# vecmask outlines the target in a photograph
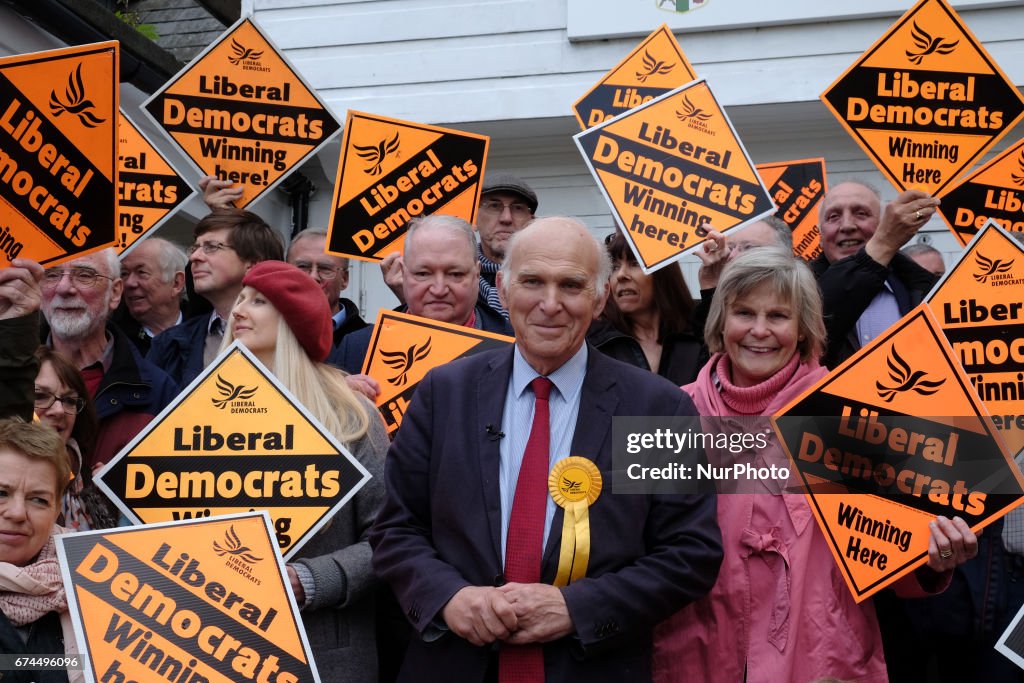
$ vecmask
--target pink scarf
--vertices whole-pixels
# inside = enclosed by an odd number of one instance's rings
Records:
[[[738,388],[731,383],[731,363],[725,354],[715,354],[700,371],[696,380],[683,388],[693,399],[700,414],[704,416],[739,415],[774,415],[781,411],[788,403],[811,387],[829,372],[815,360],[800,362],[797,354],[775,375],[754,387]],[[716,386],[715,374],[719,382]]]
[[[67,613],[67,602],[55,548],[53,535],[64,532],[62,528],[55,526],[48,540],[34,562],[23,567],[18,567],[6,562],[0,562],[0,610],[14,626],[20,627],[32,623],[50,612]]]

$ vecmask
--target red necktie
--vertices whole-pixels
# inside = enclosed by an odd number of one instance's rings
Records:
[[[517,482],[506,543],[505,564],[505,577],[508,582],[535,583],[540,582],[549,470],[550,440],[549,395],[553,383],[545,377],[538,377],[530,383],[535,396],[535,410],[530,434],[524,453]],[[499,661],[499,683],[535,683],[544,681],[544,665],[543,650],[540,645],[514,646],[502,646]]]

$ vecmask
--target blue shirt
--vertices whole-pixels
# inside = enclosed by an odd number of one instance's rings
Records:
[[[500,456],[499,481],[502,520],[501,537],[502,558],[503,566],[509,525],[520,468],[533,422],[535,398],[529,384],[540,375],[523,359],[517,344],[514,353],[512,373],[506,394],[500,430],[506,435],[499,444]],[[549,471],[558,462],[572,455],[570,451],[579,412],[581,391],[586,372],[588,353],[585,343],[574,356],[547,377],[554,385],[549,397],[550,441]],[[548,494],[545,515],[545,525],[542,543],[546,544],[555,510],[554,500]]]
[[[883,287],[863,312],[856,325],[856,331],[860,348],[866,346],[874,339],[879,336],[902,317],[899,308],[897,300],[890,283],[886,281]]]

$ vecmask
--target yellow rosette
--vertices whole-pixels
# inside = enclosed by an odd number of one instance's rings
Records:
[[[558,568],[554,585],[560,587],[585,576],[590,556],[590,537],[589,508],[599,497],[602,487],[602,477],[596,465],[588,459],[576,455],[560,461],[553,467],[549,476],[549,490],[554,501],[564,509],[563,525]]]

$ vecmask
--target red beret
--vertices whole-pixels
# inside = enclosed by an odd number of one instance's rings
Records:
[[[280,261],[263,261],[251,267],[243,278],[242,284],[258,291],[271,302],[285,320],[300,344],[312,360],[322,362],[328,357],[333,339],[333,322],[329,305],[322,289],[311,277],[291,264]]]

